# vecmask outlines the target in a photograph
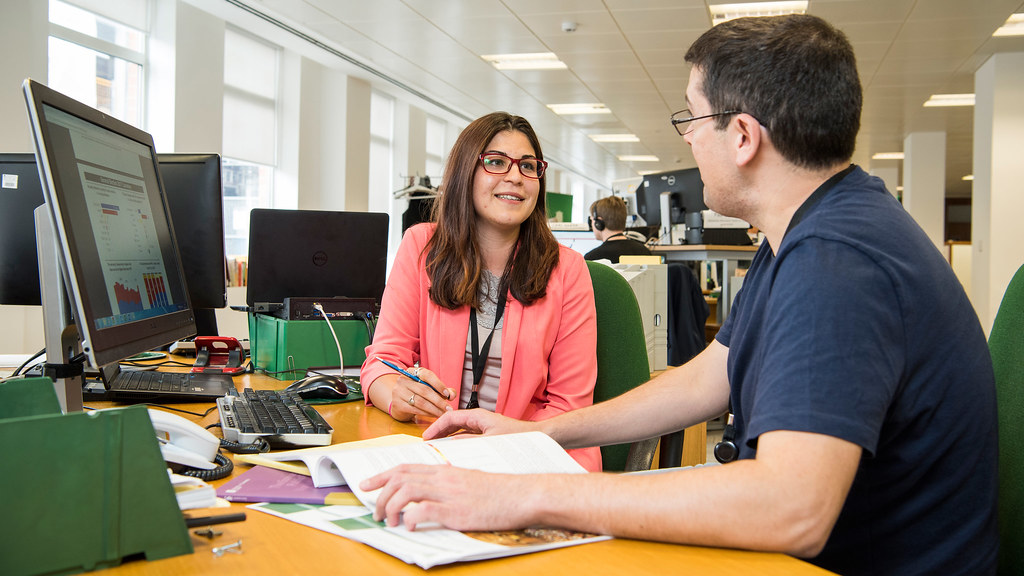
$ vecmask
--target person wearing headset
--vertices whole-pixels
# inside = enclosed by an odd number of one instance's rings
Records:
[[[651,251],[641,242],[626,235],[625,230],[627,212],[624,200],[617,196],[609,196],[598,200],[590,206],[590,224],[597,239],[602,241],[601,245],[585,254],[584,259],[589,260],[608,260],[615,264],[619,263],[620,255],[651,255]]]
[[[461,432],[493,434],[540,429],[567,448],[618,443],[659,436],[718,416],[732,405],[734,461],[648,475],[501,475],[441,466],[401,466],[365,481],[362,489],[382,488],[374,515],[392,525],[440,525],[461,530],[502,530],[545,525],[619,537],[788,553],[842,575],[995,574],[999,549],[997,415],[993,367],[984,332],[965,292],[943,256],[880,179],[851,164],[862,106],[862,91],[854,52],[845,34],[815,15],[738,18],[713,26],[692,45],[684,58],[692,65],[685,94],[688,108],[672,116],[672,123],[691,149],[703,179],[706,205],[717,212],[749,221],[765,234],[730,313],[713,342],[695,358],[618,397],[541,422],[523,422],[472,409],[445,414],[423,433],[425,439]]]
[[[469,123],[450,150],[432,220],[407,229],[389,275],[372,344],[368,346],[360,377],[366,401],[400,421],[437,417],[450,410],[477,407],[522,420],[541,420],[592,404],[596,375],[596,307],[588,268],[580,254],[557,243],[548,225],[545,208],[545,167],[539,140],[527,119],[498,111]],[[592,447],[570,452],[587,470],[601,470],[600,449]]]

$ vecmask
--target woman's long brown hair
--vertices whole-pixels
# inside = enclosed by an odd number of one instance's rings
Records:
[[[426,270],[431,282],[429,293],[431,300],[441,307],[453,310],[463,305],[480,306],[478,289],[485,266],[477,238],[477,219],[473,202],[473,182],[480,155],[497,133],[516,130],[527,137],[538,159],[543,159],[540,143],[527,119],[502,112],[493,112],[474,121],[461,132],[449,155],[444,173],[440,196],[434,207],[433,221],[437,223],[436,231],[424,249],[427,253]],[[534,212],[520,225],[519,244],[514,253],[514,258],[503,279],[514,298],[526,306],[545,296],[549,278],[559,259],[559,247],[547,224],[546,209],[545,176],[539,180],[539,193]]]

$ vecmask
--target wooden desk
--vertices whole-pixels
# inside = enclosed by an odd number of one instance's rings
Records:
[[[731,304],[731,294],[729,290],[730,279],[735,273],[737,261],[750,261],[757,250],[757,246],[703,245],[656,245],[651,248],[653,254],[663,256],[667,262],[676,261],[708,261],[721,262],[721,283],[722,295],[719,300],[717,323],[721,324],[728,315]]]
[[[422,576],[428,572],[364,545],[259,512],[247,511],[247,521],[213,526],[223,534],[211,540],[191,534],[195,553],[151,562],[136,560],[111,569],[106,573],[179,576],[195,574],[244,574],[248,576],[333,573],[360,574],[414,574]],[[623,539],[614,540],[501,559],[434,567],[429,574],[487,574],[517,576],[524,574],[577,573],[582,574],[644,574],[693,573],[779,575],[830,574],[812,565],[785,555],[665,544]],[[398,433],[419,435],[427,425],[396,422],[384,413],[359,402],[318,406],[319,410],[334,427],[334,443]],[[257,388],[281,388],[285,383],[263,376],[248,375],[237,379],[241,386]],[[227,553],[215,558],[210,548],[242,540],[242,554]],[[209,404],[184,404],[175,406],[195,412],[203,412]],[[191,418],[204,426],[220,421],[214,411],[203,419]],[[226,508],[190,511],[194,515],[226,513]],[[232,503],[232,511],[243,511],[245,504]],[[109,403],[86,403],[93,407],[108,407]],[[234,474],[242,473],[248,466],[236,467]]]

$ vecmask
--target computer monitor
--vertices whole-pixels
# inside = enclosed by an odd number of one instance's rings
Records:
[[[23,84],[45,200],[37,219],[38,249],[41,255],[55,252],[74,321],[83,354],[97,368],[195,334],[196,327],[151,135],[28,79]],[[73,364],[71,356],[54,335],[67,320],[61,312],[53,310],[48,297],[57,287],[46,285],[47,270],[44,265],[42,287],[48,363]],[[49,235],[39,228],[48,222],[54,230]]]
[[[17,154],[0,154],[0,305],[37,306],[41,304],[34,218],[33,211],[43,203],[43,198],[37,166],[34,154],[21,153]]]
[[[182,261],[189,297],[195,314],[198,335],[207,336],[218,335],[214,309],[227,307],[225,242],[222,201],[221,157],[217,154],[158,154],[159,171],[164,185],[174,231]]]
[[[218,154],[158,154],[158,160],[181,256],[190,298],[196,315],[198,335],[218,335],[214,309],[227,306],[220,159]],[[37,254],[33,211],[44,202],[35,155],[30,153],[0,154],[0,284],[0,305],[41,305]]]
[[[663,239],[668,237],[669,231],[664,227],[686,223],[687,214],[699,213],[707,208],[703,200],[703,184],[698,168],[680,170],[646,175],[642,184],[637,191],[637,211],[648,225],[662,227],[661,234]],[[667,219],[663,218],[662,211],[663,205],[667,205],[670,212]],[[668,193],[667,203],[663,203],[661,196]]]

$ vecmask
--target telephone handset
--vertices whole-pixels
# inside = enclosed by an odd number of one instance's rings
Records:
[[[219,453],[220,440],[207,430],[181,416],[163,410],[149,409],[148,411],[158,440],[164,460],[170,464],[175,464],[185,467],[178,474],[200,478],[205,481],[217,480],[226,477],[233,469],[233,462]]]
[[[149,409],[149,414],[158,439],[163,457],[167,462],[210,471],[218,466],[214,462],[220,444],[219,439],[207,430],[183,417],[163,410]]]

